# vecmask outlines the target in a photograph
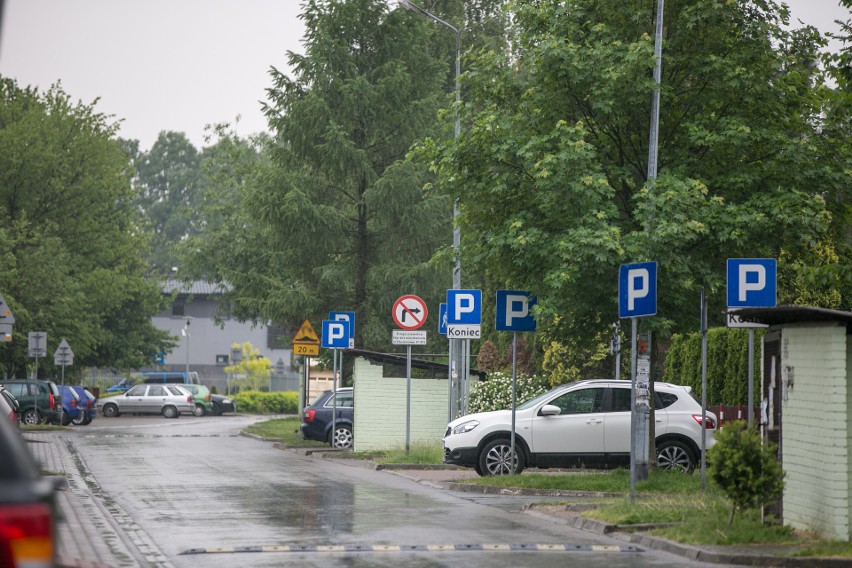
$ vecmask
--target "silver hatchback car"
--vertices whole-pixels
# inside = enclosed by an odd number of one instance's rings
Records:
[[[123,413],[152,414],[161,414],[167,418],[177,418],[183,413],[192,413],[195,407],[192,394],[180,385],[172,384],[139,384],[132,387],[124,394],[105,398],[98,402],[104,417],[116,417]]]

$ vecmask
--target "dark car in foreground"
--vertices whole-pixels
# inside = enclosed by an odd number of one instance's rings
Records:
[[[353,388],[338,388],[335,402],[335,396],[331,390],[324,391],[309,405],[304,410],[301,427],[301,435],[303,439],[319,441],[329,443],[332,447],[343,448],[351,448],[354,442],[354,405]],[[335,405],[337,413],[333,421]]]
[[[5,417],[13,424],[17,427],[19,424],[19,419],[20,407],[18,402],[10,392],[0,384],[0,418]]]
[[[56,555],[57,549],[55,492],[62,482],[62,478],[47,478],[42,476],[39,468],[33,459],[19,430],[6,420],[0,420],[0,566],[44,568],[56,566]]]
[[[17,400],[20,406],[20,419],[23,424],[30,425],[41,423],[59,424],[61,420],[61,406],[60,393],[56,384],[51,381],[22,379],[3,380],[2,385],[6,387]]]

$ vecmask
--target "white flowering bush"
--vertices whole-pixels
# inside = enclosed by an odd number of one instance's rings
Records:
[[[512,373],[495,372],[488,374],[486,381],[472,383],[470,398],[470,413],[511,409],[512,393]],[[550,385],[546,376],[530,376],[518,374],[516,378],[516,402],[519,404],[536,396],[548,390]]]

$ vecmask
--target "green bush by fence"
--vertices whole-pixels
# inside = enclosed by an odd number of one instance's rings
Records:
[[[233,397],[236,401],[239,412],[258,414],[298,414],[298,392],[264,392],[251,390],[239,392]]]
[[[727,404],[732,405],[747,402],[748,365],[748,329],[710,328],[707,334],[707,405]],[[701,333],[693,333],[688,335],[675,334],[672,338],[672,342],[665,359],[664,382],[690,386],[696,394],[701,393]],[[754,376],[755,384],[759,384],[761,374],[760,348],[764,330],[756,328],[754,344]]]

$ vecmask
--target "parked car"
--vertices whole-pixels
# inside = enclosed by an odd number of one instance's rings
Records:
[[[575,467],[606,468],[628,466],[630,462],[631,422],[630,402],[632,385],[629,381],[589,380],[563,385],[540,395],[516,407],[515,447],[517,456],[513,461],[511,454],[511,410],[504,410],[467,415],[450,422],[443,438],[444,463],[473,467],[482,476],[511,473],[512,463],[517,474],[527,467]],[[700,456],[702,424],[702,408],[688,387],[655,382],[655,436],[658,466],[665,469],[693,470]],[[706,449],[713,446],[716,416],[708,412],[706,426]]]
[[[193,396],[195,406],[194,415],[197,416],[203,416],[212,411],[213,405],[211,399],[211,394],[209,390],[206,386],[193,384],[182,384],[181,386],[190,392]]]
[[[60,392],[62,413],[61,420],[61,424],[64,426],[70,425],[73,420],[77,419],[83,412],[83,403],[79,393],[66,384],[58,386]]]
[[[108,394],[117,393],[123,393],[130,389],[130,388],[139,381],[131,377],[125,377],[119,382],[107,388],[105,392]]]
[[[80,396],[82,403],[83,403],[82,410],[72,421],[73,425],[89,425],[97,415],[97,410],[96,403],[97,399],[93,393],[83,386],[71,386]]]
[[[4,388],[0,386],[0,420],[6,418],[11,423],[17,427],[19,424],[18,414],[16,408],[17,402],[11,394]]]
[[[20,417],[20,406],[17,400],[8,389],[0,385],[0,405],[0,415],[6,416],[17,426],[19,425]]]
[[[169,384],[200,384],[198,373],[193,371],[188,372],[180,371],[159,371],[155,372],[142,372],[143,383],[154,384],[152,383]]]
[[[55,493],[64,479],[43,477],[18,429],[4,420],[0,420],[0,566],[37,567],[56,566],[57,541],[56,530],[56,512]]]
[[[2,383],[18,401],[20,406],[20,419],[23,424],[31,425],[43,422],[54,424],[59,424],[61,420],[61,405],[60,394],[56,384],[50,381],[23,379],[6,380]]]
[[[192,394],[180,385],[140,384],[132,387],[124,394],[101,399],[98,404],[105,417],[118,417],[121,413],[154,414],[161,414],[167,418],[178,418],[183,413],[194,413],[195,405]]]
[[[218,416],[224,413],[229,412],[236,414],[236,402],[232,397],[211,393],[211,398],[212,408],[210,412],[214,416]]]
[[[309,405],[304,410],[301,426],[301,437],[306,440],[314,440],[329,443],[332,447],[345,448],[351,448],[354,442],[354,404],[353,389],[349,387],[337,389],[337,414],[334,423],[335,429],[332,433],[335,396],[331,390],[324,391]]]

